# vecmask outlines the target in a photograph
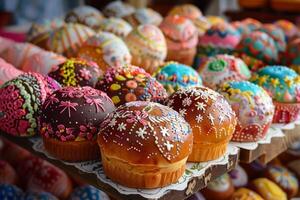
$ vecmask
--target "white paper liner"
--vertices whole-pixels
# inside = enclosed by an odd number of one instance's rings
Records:
[[[285,135],[283,131],[284,130],[290,130],[294,129],[296,125],[300,125],[300,117],[298,117],[298,119],[294,122],[292,122],[288,124],[283,124],[275,123],[271,125],[265,137],[257,142],[230,142],[230,144],[231,144],[242,149],[251,150],[253,150],[257,148],[259,144],[270,144],[272,139],[272,138],[279,137],[284,137]]]
[[[213,161],[198,163],[187,163],[187,168],[184,175],[182,176],[176,184],[169,185],[169,186],[157,189],[141,189],[131,188],[125,187],[114,182],[105,176],[102,166],[101,161],[90,161],[74,163],[66,162],[61,161],[67,165],[71,165],[75,167],[81,171],[87,173],[92,173],[96,175],[98,179],[107,184],[108,184],[114,188],[120,193],[126,195],[132,194],[135,195],[139,195],[145,198],[156,199],[161,197],[165,194],[172,190],[177,190],[181,191],[186,189],[189,181],[194,177],[200,177],[205,175],[205,171],[209,168],[214,165],[228,165],[229,161],[229,155],[234,155],[238,154],[238,147],[229,144],[225,155],[218,159]],[[34,138],[29,140],[33,143],[33,149],[38,152],[40,152],[44,154],[51,159],[55,159],[54,157],[48,154],[44,147],[43,142],[41,138]]]

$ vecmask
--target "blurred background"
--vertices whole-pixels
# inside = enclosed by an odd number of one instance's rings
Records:
[[[283,6],[285,5],[280,3],[287,0],[209,0],[125,0],[136,7],[150,7],[158,11],[164,16],[170,8],[177,4],[188,3],[192,3],[200,8],[205,15],[217,15],[233,20],[237,20],[249,17],[255,18],[263,22],[276,21],[274,20],[285,18],[295,23],[299,21],[299,0],[294,0],[295,5],[291,6]],[[69,10],[77,6],[85,4],[91,5],[100,9],[112,1],[108,0],[53,0],[49,1],[39,0],[0,0],[0,27],[15,25],[21,25],[25,26],[32,22],[42,22],[46,19],[52,20],[51,19],[62,16]],[[293,2],[293,0],[289,0],[289,2]]]

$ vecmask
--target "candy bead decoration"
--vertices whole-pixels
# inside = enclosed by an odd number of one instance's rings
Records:
[[[10,80],[15,78],[23,73],[23,72],[19,70],[12,65],[8,63],[4,60],[0,58],[0,85],[1,85],[6,82]]]
[[[79,200],[77,199],[84,200],[108,200],[110,199],[105,193],[100,190],[97,189],[92,186],[83,186],[75,188],[73,192],[70,197],[70,200]]]
[[[90,28],[86,26],[79,24],[74,23],[69,23],[57,29],[51,34],[47,40],[48,47],[47,50],[52,51],[59,54],[62,54],[67,57],[71,57],[75,56],[78,49],[85,41],[86,39],[95,34],[95,32]]]
[[[78,53],[78,57],[88,60],[96,62],[101,69],[105,71],[110,67],[120,66],[121,65],[130,64],[132,58],[130,53],[125,43],[119,38],[113,34],[108,32],[99,32],[99,33],[87,39],[87,41],[79,48]]]
[[[39,74],[35,73],[25,73],[15,78],[1,86],[0,93],[0,110],[2,114],[0,121],[0,129],[5,132],[12,135],[19,136],[31,136],[36,134],[41,105],[43,104],[47,96],[52,93],[55,88],[55,84],[49,86],[50,78],[49,79]]]
[[[217,89],[220,84],[225,82],[228,81],[234,80],[238,81],[242,80],[246,80],[250,79],[251,75],[251,73],[246,64],[240,59],[233,56],[228,55],[224,54],[220,54],[209,58],[201,64],[201,66],[197,69],[199,73],[203,79],[203,84],[208,87],[213,89]]]
[[[165,38],[161,30],[157,27],[153,25],[148,24],[146,25],[140,25],[136,27],[129,33],[125,39],[126,44],[129,49],[132,56],[132,64],[144,68],[147,72],[151,74],[155,72],[158,67],[162,64],[165,59],[167,55],[167,47]]]
[[[249,34],[244,36],[236,48],[236,51],[241,54],[243,54],[239,56],[241,56],[252,71],[256,71],[260,68],[264,66],[264,63],[268,64],[272,64],[277,62],[278,60],[278,51],[276,47],[275,41],[270,36],[263,32],[258,31],[254,31]],[[247,57],[251,57],[249,58],[247,60]],[[243,58],[246,57],[246,59]]]
[[[102,71],[101,71],[96,63],[76,58],[71,58],[73,59],[69,59],[62,63],[57,66],[52,66],[52,70],[49,74],[49,76],[60,83],[61,85],[66,86],[89,86],[94,87],[96,83],[99,76],[102,75]]]
[[[135,12],[135,8],[129,4],[127,3],[125,3],[119,0],[115,0],[117,1],[109,2],[111,3],[107,4],[103,11],[103,14],[108,17],[112,17],[121,18],[128,16],[134,13]]]
[[[155,102],[164,100],[167,96],[166,91],[161,84],[141,68],[130,65],[120,66],[122,67],[109,68],[106,72],[99,80],[96,85],[96,88],[107,93],[107,94],[112,100],[116,106],[122,105],[127,102],[140,100],[141,101],[153,101]]]
[[[107,176],[113,180],[128,187],[145,188],[156,188],[171,184],[177,181],[180,176],[184,173],[186,160],[192,148],[192,137],[190,127],[186,121],[175,111],[170,108],[157,103],[140,101],[136,101],[127,103],[118,107],[113,113],[111,113],[101,125],[100,132],[98,136],[98,141],[101,151],[103,167]],[[122,164],[125,158],[127,164]],[[152,171],[156,169],[159,171]]]
[[[124,38],[132,31],[132,27],[129,23],[122,19],[120,18],[110,17],[102,20],[99,25],[99,30],[107,32],[110,32],[122,38]]]
[[[224,96],[235,112],[238,119],[238,121],[235,132],[231,140],[239,142],[254,142],[264,138],[272,122],[273,117],[274,113],[274,106],[271,98],[264,89],[252,83],[245,81],[232,81],[223,84],[218,91]]]
[[[199,75],[194,69],[189,66],[175,62],[168,62],[161,66],[160,68],[155,74],[155,79],[163,85],[169,94],[171,94],[181,88],[183,88],[195,86],[200,86],[202,85],[202,81],[200,76]]]
[[[20,200],[23,196],[23,191],[17,187],[13,185],[7,184],[1,184],[0,187],[0,199],[18,200]]]
[[[75,8],[66,14],[65,21],[69,23],[79,23],[88,26],[92,28],[98,28],[101,21],[104,18],[100,11],[94,8],[94,7],[83,5],[85,6],[80,6]]]
[[[266,172],[266,176],[271,180],[277,184],[281,189],[287,193],[289,199],[297,195],[299,186],[298,181],[294,174],[288,170],[284,167],[278,166],[269,166]]]
[[[225,153],[227,146],[227,144],[230,140],[235,129],[236,123],[236,118],[235,114],[223,96],[216,92],[208,88],[198,86],[200,87],[192,87],[180,89],[171,95],[166,101],[166,105],[179,112],[191,126],[194,138],[193,151],[188,160],[192,162],[199,162],[217,159]]]

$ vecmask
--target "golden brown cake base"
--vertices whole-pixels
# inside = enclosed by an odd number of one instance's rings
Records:
[[[77,141],[63,142],[56,139],[48,138],[43,137],[43,140],[44,146],[48,153],[49,153],[57,158],[62,160],[75,162],[78,161],[83,161],[90,160],[99,159],[99,148],[97,142],[97,140],[91,141],[86,140],[82,141]]]
[[[183,64],[190,66],[193,64],[194,58],[196,54],[196,47],[194,48],[187,49],[175,50],[170,50],[168,49],[167,57],[167,61],[176,61]]]
[[[111,157],[107,156],[103,153],[101,153],[102,157],[102,163],[104,170],[105,174],[111,179],[116,182],[125,186],[135,188],[157,188],[166,186],[176,182],[183,174],[185,170],[186,166],[186,159],[166,166],[159,166],[161,167],[150,165],[151,166],[141,165],[136,165],[128,163],[125,161],[121,160]]]
[[[191,162],[203,162],[217,159],[224,155],[227,149],[228,142],[226,141],[218,144],[214,144],[206,145],[202,143],[194,143],[192,152],[188,158],[188,161]]]

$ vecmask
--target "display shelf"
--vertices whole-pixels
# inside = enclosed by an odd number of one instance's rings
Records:
[[[265,164],[272,160],[280,154],[288,149],[289,146],[295,141],[300,139],[300,125],[298,124],[294,124],[293,127],[287,127],[281,126],[281,129],[284,135],[283,137],[275,137],[271,138],[269,143],[259,144],[258,144],[256,148],[252,150],[240,148],[240,154],[239,161],[245,163],[250,163],[257,159],[263,164]]]
[[[50,162],[70,174],[70,176],[75,177],[98,188],[118,200],[133,199],[137,200],[144,199],[158,199],[165,200],[163,199],[181,200],[186,198],[206,186],[211,181],[223,174],[233,169],[236,165],[238,161],[238,148],[233,146],[228,147],[228,149],[224,157],[217,160],[199,164],[193,163],[188,163],[188,169],[183,177],[179,182],[181,183],[174,184],[168,189],[163,188],[157,189],[155,194],[152,194],[154,190],[141,190],[126,188],[114,183],[114,184],[108,179],[106,179],[102,169],[101,163],[97,161],[93,161],[81,163],[67,163],[56,159],[44,152],[41,138],[37,137],[31,138],[24,138],[16,137],[0,132],[0,135],[10,141],[26,149],[32,153]],[[197,173],[193,172],[195,166],[200,166],[197,172]],[[194,176],[188,176],[185,174],[189,174],[194,173]]]

